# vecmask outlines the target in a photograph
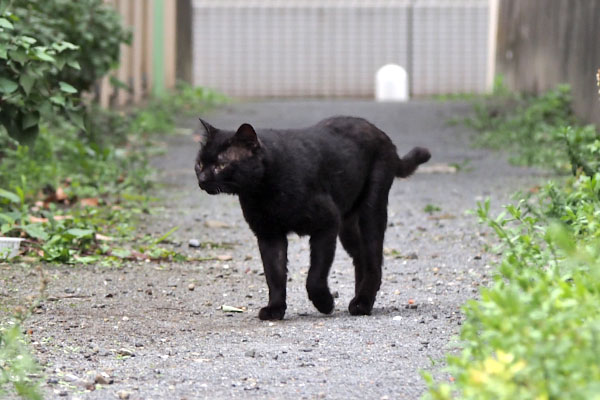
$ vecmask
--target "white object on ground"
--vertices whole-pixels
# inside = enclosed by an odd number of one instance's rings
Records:
[[[375,99],[378,101],[407,101],[409,97],[408,90],[408,75],[405,69],[398,65],[394,64],[386,64],[377,71],[375,79]]]
[[[15,257],[18,253],[21,241],[25,239],[5,237],[0,237],[0,260],[6,260]]]

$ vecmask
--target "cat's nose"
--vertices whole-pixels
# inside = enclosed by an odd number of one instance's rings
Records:
[[[196,171],[197,179],[200,186],[208,180],[208,175],[205,171],[201,171],[201,170],[197,168]]]

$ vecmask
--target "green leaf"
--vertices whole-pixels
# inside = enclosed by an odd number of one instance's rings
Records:
[[[63,96],[59,95],[55,95],[55,96],[50,97],[50,101],[55,104],[63,106],[65,106],[65,99]]]
[[[33,86],[35,82],[35,77],[32,76],[26,72],[20,76],[19,81],[20,84],[28,97],[30,93]]]
[[[73,112],[69,111],[68,114],[69,120],[76,126],[81,129],[85,131],[86,129],[82,113],[80,112]]]
[[[20,203],[20,199],[18,195],[14,193],[0,188],[0,197],[8,200],[13,203],[18,204]]]
[[[6,10],[7,10],[11,3],[11,1],[9,0],[0,0],[0,15],[4,14]]]
[[[67,60],[67,65],[68,65],[73,68],[77,70],[81,70],[80,64],[79,64],[77,60],[69,60],[68,62]]]
[[[0,28],[11,29],[13,29],[14,28],[11,22],[4,18],[0,18]]]
[[[40,46],[34,48],[36,57],[41,60],[54,63],[55,62],[55,58],[46,53],[46,47]]]
[[[0,43],[0,59],[7,59],[7,44],[5,43]]]
[[[70,235],[78,239],[86,237],[90,237],[94,234],[94,230],[90,229],[73,228],[66,231],[66,234]]]
[[[34,44],[38,41],[35,38],[27,36],[20,36],[20,38],[22,41],[31,45],[32,44]]]
[[[23,129],[27,129],[31,127],[35,126],[39,123],[40,115],[38,112],[31,112],[27,114],[26,114],[23,119],[22,126]]]
[[[21,64],[23,64],[29,60],[29,58],[25,52],[26,51],[20,50],[11,50],[10,52],[9,50],[9,55],[12,60]]]
[[[78,92],[76,88],[75,88],[71,85],[65,82],[61,81],[59,83],[61,91],[68,93],[76,93]]]
[[[111,255],[120,258],[127,258],[131,256],[131,251],[130,251],[126,249],[114,249],[112,250],[111,251]]]
[[[4,220],[8,224],[4,224],[3,223],[1,232],[4,234],[5,233],[12,228],[11,225],[15,223],[15,219],[11,216],[7,214],[3,213],[0,213],[0,220]]]
[[[76,50],[80,47],[69,42],[61,41],[63,42],[56,42],[52,44],[52,48],[53,48],[59,52],[61,52],[67,49],[72,50]]]
[[[46,241],[49,237],[48,233],[46,232],[41,224],[31,224],[29,225],[23,226],[22,228],[30,237]]]
[[[179,229],[179,226],[175,226],[175,227],[171,229],[166,233],[155,241],[154,243],[155,245],[160,243],[165,240],[176,231]]]
[[[6,93],[8,94],[13,92],[18,88],[18,84],[11,80],[1,77],[0,78],[0,92]]]

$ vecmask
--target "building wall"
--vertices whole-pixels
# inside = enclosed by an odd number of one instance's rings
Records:
[[[499,12],[497,51],[497,71],[505,77],[507,83],[512,89],[538,93],[551,88],[560,83],[570,83],[573,92],[575,111],[583,120],[600,124],[600,104],[598,100],[598,89],[596,85],[596,73],[600,66],[600,0],[501,0]]]
[[[375,72],[388,62],[398,64],[408,70],[413,95],[474,92],[482,93],[489,89],[491,63],[488,54],[490,0],[232,0],[193,0],[193,84],[216,88],[228,95],[240,97],[337,97],[373,97]]]

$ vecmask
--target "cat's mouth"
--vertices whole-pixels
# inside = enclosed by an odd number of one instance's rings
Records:
[[[219,187],[219,186],[209,182],[199,182],[199,187],[204,191],[211,195],[215,195],[221,193],[222,191]]]
[[[221,193],[221,191],[219,187],[217,186],[204,184],[200,184],[200,188],[206,192],[211,195],[215,195]]]

